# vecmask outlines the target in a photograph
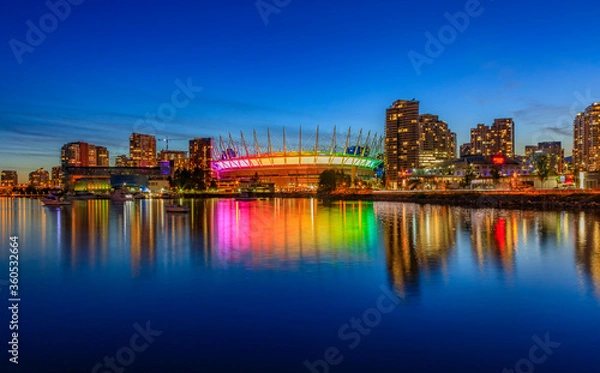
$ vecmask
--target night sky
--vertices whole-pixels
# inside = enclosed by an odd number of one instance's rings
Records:
[[[528,2],[508,0],[458,1],[368,1],[264,0],[262,16],[254,0],[182,1],[114,1],[86,0],[70,7],[70,13],[53,25],[45,1],[4,1],[0,29],[3,45],[0,49],[0,169],[17,169],[22,183],[29,172],[39,167],[49,168],[59,164],[60,146],[69,141],[85,141],[110,148],[112,165],[115,155],[128,153],[128,138],[132,131],[172,137],[169,148],[187,150],[187,138],[245,132],[279,129],[314,131],[317,125],[329,130],[334,126],[383,132],[385,110],[396,98],[421,100],[421,112],[437,114],[458,134],[458,144],[467,142],[469,128],[481,122],[489,124],[497,117],[515,117],[518,154],[526,144],[549,140],[561,140],[568,155],[572,148],[572,116],[600,97],[600,56],[598,4],[590,1],[552,2]],[[469,8],[468,25],[453,35],[446,13],[464,12]],[[41,19],[46,21],[43,41],[29,35],[36,47],[26,42],[30,23],[39,27]],[[188,96],[177,95],[178,109],[167,110],[179,83],[195,86]],[[437,38],[440,31],[447,44],[425,50],[427,32]],[[138,122],[149,113],[157,114],[163,108],[163,117],[153,124]],[[416,70],[408,55],[412,53],[428,60]]]

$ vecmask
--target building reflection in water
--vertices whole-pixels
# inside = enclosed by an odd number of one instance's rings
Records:
[[[471,246],[474,257],[478,264],[480,270],[484,271],[487,265],[491,264],[501,271],[507,274],[513,274],[515,262],[515,253],[518,248],[519,237],[518,228],[520,211],[508,211],[484,209],[478,210],[461,210],[461,215],[468,223],[464,225],[470,227]]]
[[[358,202],[339,202],[327,207],[313,199],[294,199],[263,201],[247,203],[224,199],[190,201],[190,214],[169,214],[164,211],[164,203],[160,199],[120,203],[104,200],[75,201],[72,207],[44,211],[46,217],[52,220],[50,225],[56,229],[55,235],[64,267],[75,269],[118,266],[129,263],[131,275],[135,277],[156,271],[168,271],[191,265],[256,268],[297,268],[301,265],[351,263],[371,260],[377,248],[377,233],[372,203]]]
[[[73,206],[58,209],[53,212],[57,220],[57,229],[56,238],[61,250],[61,260],[66,264],[65,268],[72,268],[84,266],[93,268],[97,266],[107,266],[109,258],[110,239],[109,210],[110,202],[105,200],[92,200],[88,201],[74,201]]]
[[[183,267],[238,267],[246,269],[312,269],[324,266],[343,266],[373,263],[379,254],[379,246],[384,249],[388,279],[400,295],[419,294],[426,276],[445,276],[458,245],[464,245],[456,257],[473,261],[480,272],[496,271],[512,278],[517,270],[518,258],[530,258],[573,249],[578,273],[600,299],[600,216],[588,213],[518,211],[462,208],[394,203],[334,202],[327,204],[314,199],[277,199],[247,203],[229,199],[187,200],[192,209],[189,214],[166,214],[163,200],[151,200],[117,203],[106,200],[74,201],[73,206],[62,208],[44,208],[34,199],[0,199],[0,235],[5,238],[18,231],[23,247],[36,247],[38,262],[43,266],[50,260],[60,260],[62,269],[80,270],[112,267],[124,269],[134,277],[179,270]]]
[[[600,216],[596,215],[588,214],[582,212],[575,216],[576,224],[574,228],[575,254],[575,258],[578,272],[587,282],[598,299],[600,299]]]
[[[202,222],[195,222],[193,227],[203,229],[206,234],[200,235],[195,230],[196,244],[213,252],[209,255],[214,265],[222,266],[241,265],[250,268],[276,268],[287,269],[310,265],[333,264],[368,261],[377,246],[377,233],[372,203],[364,202],[336,202],[326,206],[315,199],[277,199],[269,201],[243,202],[231,200],[213,200],[205,208],[210,215]]]
[[[72,268],[88,267],[92,269],[98,267],[119,266],[123,263],[129,263],[132,277],[140,276],[141,267],[152,270],[156,257],[157,219],[161,219],[154,204],[150,201],[117,203],[107,200],[89,200],[87,201],[74,201],[72,207],[53,212],[57,220],[57,232],[56,237],[61,248],[63,262]],[[141,263],[149,264],[142,267]]]
[[[8,241],[10,236],[14,235],[19,237],[19,245],[22,247],[29,247],[33,246],[38,248],[39,252],[37,257],[43,265],[47,259],[51,259],[55,253],[48,249],[48,241],[53,235],[54,226],[53,221],[52,214],[47,214],[39,201],[35,199],[23,198],[16,198],[0,197],[0,235],[3,243]],[[37,223],[31,224],[32,220]]]
[[[574,230],[572,226],[572,214],[564,212],[532,212],[511,210],[471,209],[452,207],[408,204],[378,203],[375,207],[385,247],[389,280],[397,292],[402,296],[419,295],[424,276],[445,275],[456,247],[458,236],[467,238],[470,242],[470,248],[462,247],[461,256],[469,251],[480,272],[494,271],[513,278],[520,248],[527,250],[526,255],[544,255],[552,251],[571,244],[570,238]],[[578,230],[588,235],[583,239],[579,239],[578,258],[585,257],[586,271],[600,279],[600,261],[597,256],[600,252],[591,242],[600,242],[598,221],[594,220],[595,225],[589,224]],[[598,263],[591,262],[593,257]]]
[[[391,284],[397,293],[404,298],[420,294],[420,288],[421,276],[428,276],[446,273],[449,258],[455,249],[456,241],[456,229],[457,223],[451,207],[443,206],[424,206],[409,204],[382,203],[376,205],[376,211],[385,246],[387,270]]]

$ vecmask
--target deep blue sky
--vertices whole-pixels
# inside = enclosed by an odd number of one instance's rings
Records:
[[[1,17],[0,80],[0,169],[18,169],[22,182],[33,168],[58,166],[61,144],[80,140],[110,147],[111,157],[128,151],[128,136],[145,113],[156,113],[161,104],[169,102],[176,78],[204,88],[188,105],[177,110],[175,118],[145,132],[173,138],[169,148],[187,149],[186,138],[243,132],[251,139],[251,130],[281,129],[313,131],[317,124],[330,132],[333,125],[383,132],[385,108],[398,98],[421,100],[421,111],[439,115],[458,134],[459,144],[468,141],[468,129],[480,122],[489,124],[497,117],[514,116],[517,128],[517,152],[522,153],[524,145],[545,140],[562,140],[568,155],[572,146],[572,115],[600,97],[600,48],[597,3],[589,1],[555,2],[528,2],[508,0],[481,0],[482,15],[470,19],[470,25],[417,75],[407,55],[411,50],[425,55],[425,32],[435,34],[449,22],[443,15],[464,10],[467,1],[339,1],[293,0],[264,23],[253,0],[185,1],[113,1],[87,0],[71,9],[70,15],[18,64],[8,42],[13,38],[25,43],[28,19],[37,24],[49,10],[43,1],[18,0],[4,3]]]

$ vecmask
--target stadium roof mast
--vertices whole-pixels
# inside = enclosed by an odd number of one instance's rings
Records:
[[[272,154],[273,153],[272,146],[271,138],[270,134],[270,130],[271,129],[267,128],[267,132],[269,148],[269,154]]]
[[[240,129],[240,133],[242,142],[244,149],[245,149],[246,157],[249,157],[249,153],[247,145],[242,131]]]
[[[316,165],[318,153],[318,149],[319,133],[319,125],[317,125],[316,132],[316,138],[315,149],[314,153],[315,153],[314,158],[314,162]]]
[[[211,137],[211,142],[212,156],[213,160],[217,160],[219,159],[218,157],[216,144],[217,144],[215,137]]]
[[[232,151],[233,149],[234,154],[238,155],[239,153],[239,152],[232,137],[231,133],[228,133],[229,137],[230,144]]]
[[[357,139],[356,145],[354,149],[353,154],[354,157],[352,161],[352,166],[354,166],[356,161],[356,154],[360,145],[360,143],[362,136],[363,131],[362,128],[361,128],[359,132],[359,135]]]
[[[367,136],[366,141],[365,139],[365,144],[361,152],[361,157],[364,157],[366,150],[368,146],[371,134],[371,130],[369,130]]]
[[[229,155],[227,151],[223,140],[221,135],[219,135],[219,143],[222,153],[223,154],[224,154],[226,158],[229,158]]]
[[[301,164],[302,146],[302,129],[300,124],[299,129],[299,142],[298,149],[299,147],[298,153],[298,157],[299,157],[298,161],[300,165]]]
[[[376,131],[374,135],[370,145],[370,149],[372,154],[376,154],[376,148],[375,150],[376,143],[378,139],[377,134],[377,132]]]
[[[272,145],[270,133],[270,130],[271,129],[267,128],[267,132],[269,147],[269,155],[272,155],[273,151],[272,149]],[[273,157],[271,156],[269,158],[272,166],[273,165],[274,165]]]
[[[336,135],[336,125],[334,125],[332,140],[330,148],[330,150],[329,164],[330,166],[333,158],[333,154],[335,145]]]
[[[284,160],[284,164],[287,164],[287,158],[286,153],[287,149],[286,144],[286,138],[285,127],[283,127],[283,148]]]
[[[256,131],[257,130],[253,130],[253,133],[255,145],[258,157],[262,156],[261,155],[259,144]]]
[[[351,134],[351,127],[349,127],[344,149],[342,156],[342,163],[340,164],[344,165],[346,156],[347,154],[348,147]]]

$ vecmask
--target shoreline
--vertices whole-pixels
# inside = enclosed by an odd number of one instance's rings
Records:
[[[364,193],[341,192],[325,193],[291,192],[257,193],[257,198],[286,198],[291,199],[314,198],[325,201],[352,201],[413,203],[424,205],[443,205],[470,208],[489,208],[550,211],[600,211],[600,190],[571,190],[567,191],[549,190],[523,191],[480,191],[456,190],[454,191],[380,191]],[[185,193],[180,197],[185,198],[212,199],[217,198],[234,198],[238,193]],[[18,198],[40,198],[37,196],[14,196]]]
[[[382,191],[367,193],[266,193],[256,194],[260,198],[314,198],[329,201],[355,201],[415,203],[423,205],[445,205],[472,208],[495,208],[506,209],[539,210],[600,211],[600,191],[583,191],[579,190],[569,191],[540,190],[535,191],[465,191]],[[233,198],[236,194],[196,194],[184,196],[192,198]]]

